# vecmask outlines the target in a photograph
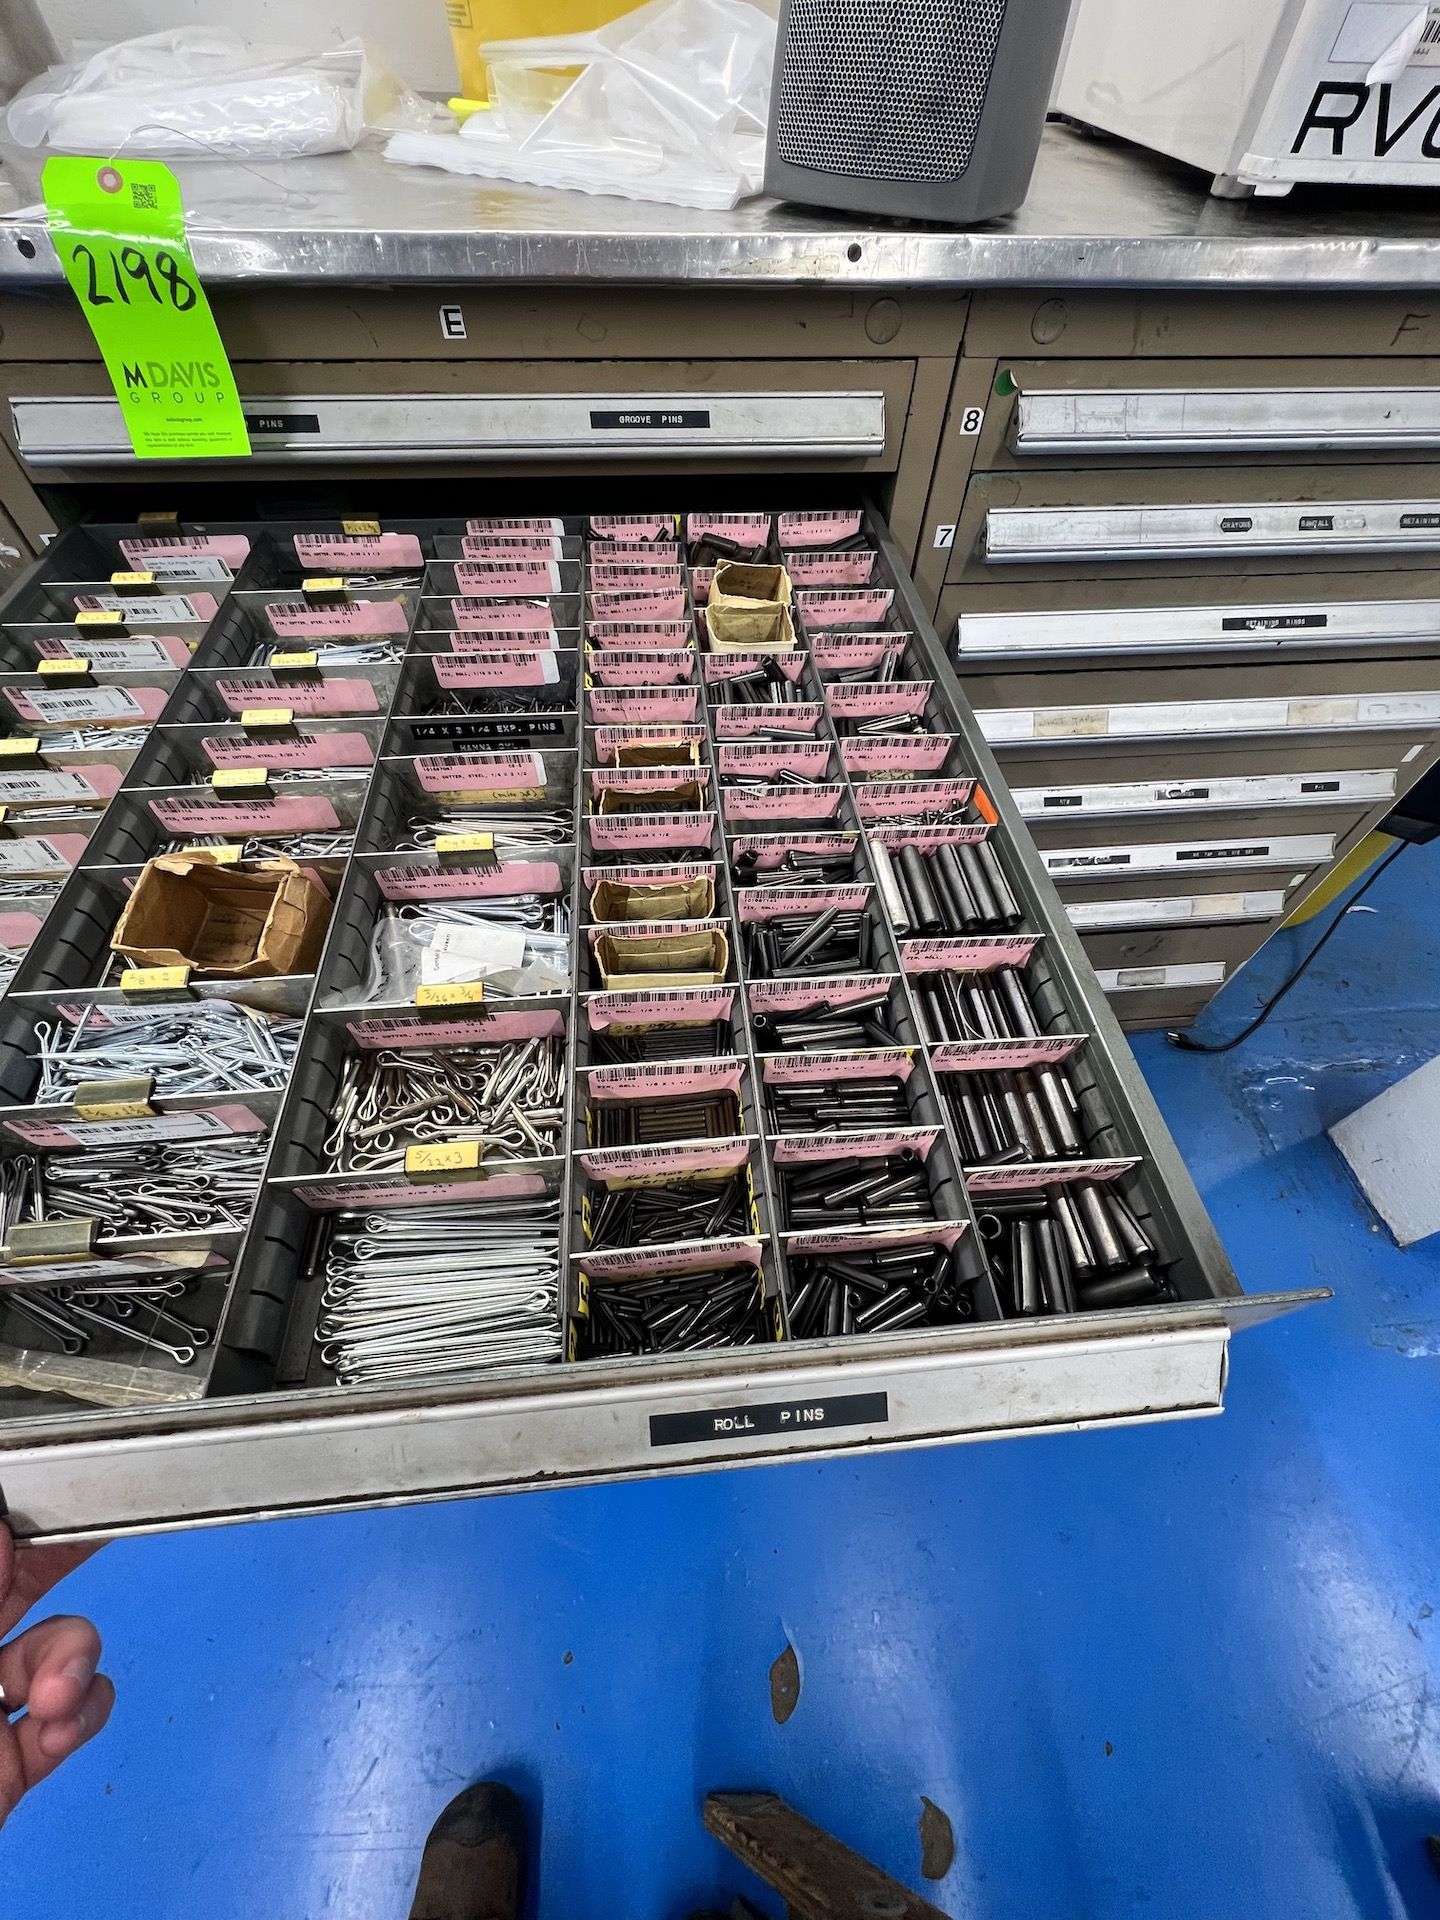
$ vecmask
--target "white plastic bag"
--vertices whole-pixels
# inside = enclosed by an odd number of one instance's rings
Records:
[[[393,161],[440,166],[452,171],[692,207],[727,208],[759,188],[764,162],[764,137],[776,23],[748,0],[654,0],[590,34],[490,43],[482,49],[489,67],[491,111],[470,115],[457,136],[397,135],[385,153]]]
[[[364,125],[364,44],[357,39],[314,53],[254,44],[225,29],[177,28],[118,43],[85,61],[54,67],[27,85],[10,101],[5,118],[10,139],[24,147],[48,146],[56,151],[171,160],[210,155],[222,158],[287,158],[347,150],[355,146]]]

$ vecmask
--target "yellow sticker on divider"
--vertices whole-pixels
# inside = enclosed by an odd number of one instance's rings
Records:
[[[245,766],[247,767],[217,769],[211,774],[210,785],[215,791],[233,791],[263,788],[267,785],[269,777],[268,770],[262,766]]]
[[[348,536],[378,536],[381,532],[381,526],[377,519],[370,518],[343,519],[341,523],[343,533]]]
[[[153,1074],[109,1079],[83,1081],[73,1090],[73,1108],[77,1119],[88,1122],[141,1119],[152,1117]]]
[[[56,155],[45,162],[41,185],[51,234],[61,265],[100,349],[136,455],[144,460],[249,456],[250,442],[235,380],[188,247],[179,185],[170,169],[158,161]]]
[[[474,831],[474,832],[437,835],[434,844],[437,854],[449,854],[473,852],[480,853],[494,853],[494,835],[492,831]]]
[[[293,724],[294,713],[292,708],[284,707],[241,710],[240,724],[247,729],[259,729],[287,727]]]
[[[9,736],[0,738],[0,756],[9,759],[39,758],[39,740],[34,736]]]
[[[482,1004],[484,997],[484,982],[422,984],[416,989],[414,1004],[418,1008]]]
[[[156,577],[153,571],[118,571],[111,574],[110,583],[113,587],[136,589],[155,585]]]
[[[345,589],[344,579],[340,576],[309,577],[302,581],[302,592],[308,596],[323,594],[343,593]]]
[[[76,613],[74,625],[90,627],[118,627],[123,625],[123,617],[118,610],[83,610]]]
[[[478,1141],[414,1145],[407,1147],[404,1160],[404,1170],[407,1175],[417,1175],[475,1171],[480,1170],[482,1159],[482,1143]]]
[[[90,673],[90,663],[88,658],[77,657],[48,658],[40,661],[37,668],[38,674],[45,678],[65,677],[77,674]]]
[[[225,866],[237,864],[241,861],[242,847],[238,842],[213,848],[197,849],[197,853],[203,853],[211,864]]]
[[[278,671],[293,670],[314,670],[318,664],[317,654],[313,651],[283,651],[272,654],[269,664],[272,670]]]
[[[159,993],[172,994],[188,989],[191,971],[189,965],[129,968],[122,972],[119,982],[120,990],[127,996],[142,996]]]

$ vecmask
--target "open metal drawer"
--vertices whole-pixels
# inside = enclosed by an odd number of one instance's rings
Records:
[[[236,1372],[200,1400],[141,1410],[41,1412],[39,1404],[0,1426],[0,1491],[10,1523],[22,1538],[77,1538],[814,1456],[1216,1413],[1222,1409],[1231,1331],[1324,1296],[1320,1290],[1245,1296],[1125,1043],[908,580],[899,550],[872,513],[881,559],[896,588],[890,619],[911,636],[921,670],[934,677],[933,712],[995,805],[998,850],[1029,929],[1041,933],[1048,976],[1075,1026],[1091,1035],[1084,1061],[1108,1120],[1108,1151],[1142,1157],[1144,1200],[1178,1297],[1156,1306],[860,1338],[810,1340],[645,1360],[600,1360],[408,1388],[256,1390]],[[281,1280],[296,1258],[295,1240],[279,1233],[247,1254],[249,1274]],[[336,918],[362,893],[353,872]]]

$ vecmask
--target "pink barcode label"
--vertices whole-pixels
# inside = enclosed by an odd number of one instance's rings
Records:
[[[1001,966],[1023,967],[1029,960],[1039,942],[1040,935],[1017,934],[971,938],[947,937],[902,941],[900,947],[902,966],[907,975],[941,969],[963,971],[982,971]]]
[[[364,635],[403,635],[407,630],[409,616],[403,603],[390,599],[352,601],[331,607],[309,605],[303,602],[269,602],[263,608],[275,637],[285,639]]]
[[[455,584],[461,595],[485,595],[495,597],[519,597],[560,592],[561,587],[560,565],[554,562],[486,563],[460,561],[454,566]]]
[[[822,547],[853,538],[861,532],[862,516],[858,510],[834,512],[782,512],[778,517],[778,536],[782,548]]]
[[[552,897],[565,889],[560,867],[552,862],[528,862],[519,861],[487,866],[478,865],[468,868],[409,865],[376,870],[376,883],[384,898],[402,900],[422,900],[452,898],[478,898],[533,893]]]
[[[380,703],[375,686],[367,679],[331,678],[325,675],[317,680],[281,681],[274,676],[257,674],[243,677],[223,677],[216,680],[216,689],[228,710],[238,715],[250,708],[267,705],[288,707],[291,711],[311,716],[328,716],[379,712]]]
[[[470,631],[503,630],[514,632],[554,632],[556,624],[551,608],[545,601],[521,601],[465,596],[449,599],[451,615],[457,629]]]
[[[381,533],[377,535],[295,534],[293,541],[296,557],[306,568],[335,567],[346,569],[385,569],[422,566],[423,557],[419,538],[414,534]]]

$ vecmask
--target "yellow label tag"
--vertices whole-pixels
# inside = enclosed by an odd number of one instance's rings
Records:
[[[423,985],[416,988],[414,1005],[418,1008],[481,1004],[484,998],[484,982],[452,982]]]
[[[179,519],[178,510],[151,510],[139,512],[136,523],[143,527],[177,527]]]
[[[147,1101],[129,1100],[80,1105],[74,1107],[76,1119],[87,1122],[119,1121],[153,1117],[153,1110]]]
[[[282,651],[272,654],[269,665],[274,671],[299,670],[314,670],[318,663],[317,654],[313,651]]]
[[[380,524],[377,519],[362,518],[360,519],[344,519],[341,524],[343,533],[348,536],[378,536],[381,532]]]
[[[88,658],[76,657],[46,659],[39,661],[37,671],[42,678],[64,677],[90,672],[90,662]]]
[[[494,853],[494,834],[490,831],[476,831],[467,833],[457,833],[438,835],[434,844],[437,854],[475,853]]]
[[[588,1317],[590,1309],[590,1281],[588,1273],[582,1269],[577,1275],[576,1311],[581,1315]]]
[[[39,758],[39,742],[35,736],[11,736],[0,738],[0,756],[9,759]]]
[[[249,766],[238,768],[217,769],[211,776],[210,785],[215,791],[228,791],[262,789],[267,785],[269,777],[268,770],[262,766]]]
[[[302,582],[302,591],[306,596],[343,593],[345,589],[343,577],[338,576],[309,577]]]
[[[119,982],[120,990],[127,996],[142,996],[154,993],[174,993],[188,989],[191,971],[188,965],[128,968],[121,974]]]
[[[243,709],[240,716],[240,724],[249,729],[261,729],[287,727],[293,724],[294,716],[293,709],[286,707]]]
[[[134,589],[152,587],[157,579],[153,571],[145,570],[136,571],[116,571],[110,577],[110,583],[113,587]]]
[[[123,625],[122,614],[116,610],[83,610],[76,613],[74,625],[90,627],[119,627]]]
[[[446,1173],[479,1171],[482,1159],[482,1143],[478,1141],[413,1145],[406,1149],[404,1163],[405,1174],[413,1176]]]
[[[238,864],[241,860],[242,846],[238,843],[231,844],[202,850],[207,856],[210,864],[226,866]]]
[[[6,1264],[17,1267],[48,1266],[93,1257],[95,1236],[101,1223],[97,1217],[83,1216],[59,1221],[18,1223],[10,1228],[7,1236]]]

